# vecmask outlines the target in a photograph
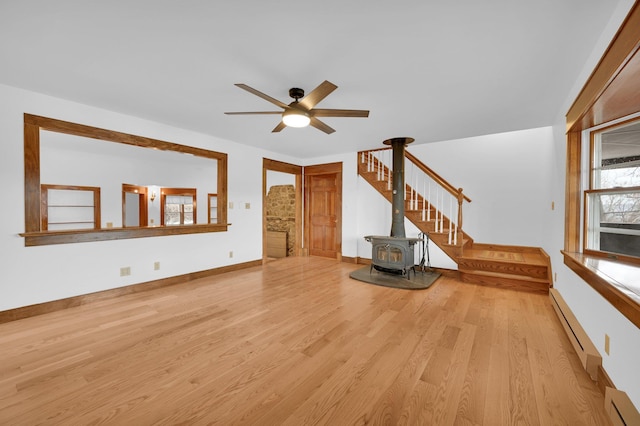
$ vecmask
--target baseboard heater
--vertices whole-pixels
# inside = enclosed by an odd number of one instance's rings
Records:
[[[584,368],[590,376],[592,380],[597,381],[598,377],[598,369],[602,362],[602,358],[594,345],[560,294],[556,289],[552,288],[549,291],[549,296],[553,307],[571,343],[579,357]]]
[[[633,404],[626,393],[610,387],[606,387],[605,396],[605,408],[614,426],[640,425],[640,414]]]

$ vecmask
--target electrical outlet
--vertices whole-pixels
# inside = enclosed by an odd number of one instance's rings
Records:
[[[607,355],[610,355],[610,338],[608,334],[605,334],[604,350]]]
[[[150,219],[150,224],[153,225],[154,225],[154,219]]]
[[[106,227],[109,228],[113,228],[113,223],[111,222],[106,222]]]
[[[233,251],[229,251],[229,258],[233,258]]]
[[[233,202],[229,202],[229,209],[233,209],[234,205],[234,204]]]
[[[131,275],[131,268],[129,267],[121,267],[120,270],[120,277],[127,276]]]
[[[246,202],[248,203],[245,203],[245,209],[250,209],[250,203]]]
[[[557,280],[557,273],[554,273],[554,282],[558,281]]]
[[[552,201],[551,204],[551,210],[555,210],[555,202]]]
[[[160,262],[156,261],[155,263],[154,261],[154,270],[159,270],[160,268]]]

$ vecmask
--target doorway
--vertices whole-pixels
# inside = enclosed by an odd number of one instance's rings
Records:
[[[141,186],[122,183],[122,221],[123,227],[148,227],[147,187]]]
[[[276,258],[291,256],[298,256],[303,254],[302,247],[302,167],[291,164],[263,158],[263,263]]]
[[[305,245],[310,255],[334,258],[341,261],[342,221],[342,163],[329,163],[325,164],[305,167],[304,171],[305,195]]]

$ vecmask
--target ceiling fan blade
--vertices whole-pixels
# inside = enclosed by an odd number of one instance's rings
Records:
[[[285,128],[287,127],[285,123],[282,120],[272,131],[272,133],[279,132]]]
[[[230,115],[265,115],[282,114],[282,111],[257,111],[255,112],[226,112],[223,114]]]
[[[313,109],[310,113],[317,117],[369,117],[369,110],[360,110],[338,109]]]
[[[289,106],[288,105],[276,99],[257,90],[245,84],[239,83],[238,84],[234,84],[238,87],[243,89],[276,105],[282,108],[286,108]]]
[[[310,125],[328,134],[335,132],[335,129],[334,129],[327,125],[323,122],[314,117],[310,117],[311,121],[310,120]]]
[[[319,86],[314,89],[303,98],[299,101],[299,105],[303,106],[305,109],[310,110],[317,104],[331,93],[338,87],[331,82],[324,80]]]

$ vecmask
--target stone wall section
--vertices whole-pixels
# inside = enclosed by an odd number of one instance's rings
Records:
[[[294,256],[295,238],[295,190],[294,185],[275,185],[270,187],[266,199],[266,219],[268,231],[276,231],[287,232],[287,256]]]

